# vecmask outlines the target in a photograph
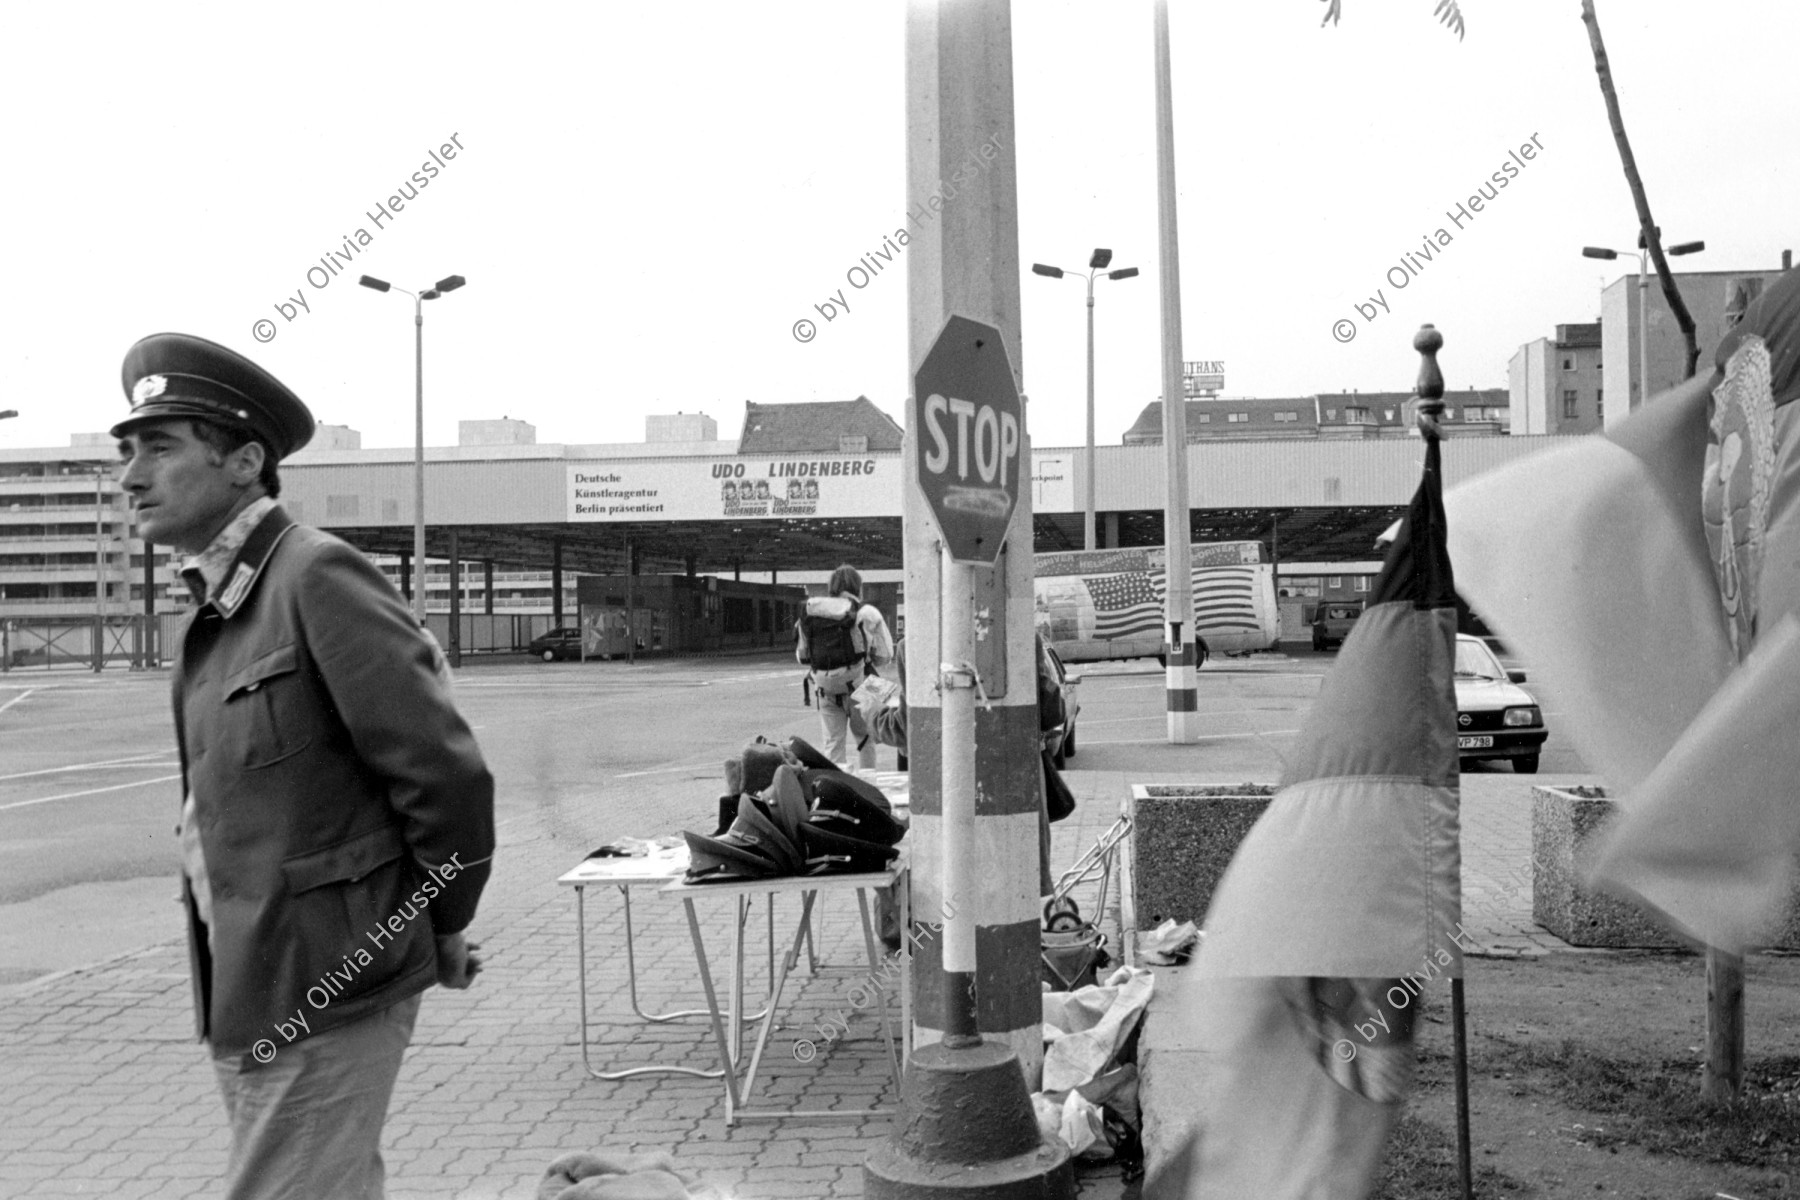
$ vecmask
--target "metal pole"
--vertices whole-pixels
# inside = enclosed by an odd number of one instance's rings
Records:
[[[1451,984],[1455,1070],[1458,1156],[1459,1176],[1463,1200],[1473,1200],[1467,1065],[1466,1020],[1462,977],[1452,977]]]
[[[96,605],[93,669],[97,673],[103,670],[105,652],[106,618],[103,487],[105,475],[104,468],[95,468],[96,493],[95,567],[96,573]]]
[[[1094,550],[1097,546],[1097,537],[1095,503],[1095,362],[1094,317],[1094,272],[1091,268],[1088,276],[1087,309],[1087,385],[1085,491],[1086,495],[1084,527],[1085,549]]]
[[[460,628],[463,581],[463,564],[461,559],[458,529],[453,525],[448,531],[449,553],[450,606],[448,629],[448,661],[451,668],[460,668],[461,648]]]
[[[1155,57],[1158,205],[1163,412],[1167,483],[1165,523],[1165,586],[1167,634],[1165,651],[1167,734],[1171,744],[1191,744],[1198,739],[1197,688],[1191,590],[1185,399],[1182,383],[1181,318],[1171,72],[1167,0],[1157,0],[1155,11]]]
[[[424,446],[424,416],[422,370],[422,297],[415,293],[416,364],[416,403],[414,477],[414,537],[413,558],[416,575],[413,592],[413,608],[416,621],[422,628],[426,621],[425,521]]]
[[[145,538],[142,542],[143,550],[143,615],[144,625],[143,650],[143,668],[147,670],[158,664],[157,654],[154,553],[152,543]]]
[[[1640,250],[1639,296],[1640,320],[1639,338],[1640,348],[1640,379],[1637,406],[1643,405],[1650,398],[1649,365],[1649,350],[1647,250]]]
[[[979,871],[975,798],[976,764],[974,679],[968,665],[974,658],[973,568],[952,561],[946,548],[942,553],[942,711],[941,730],[943,830],[941,841],[942,873],[946,912],[943,944],[944,1044],[950,1048],[979,1045],[976,1000],[977,949],[974,905],[967,902]]]

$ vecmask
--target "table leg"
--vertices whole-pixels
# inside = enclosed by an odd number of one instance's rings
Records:
[[[899,872],[895,885],[898,904],[898,919],[903,941],[901,953],[901,1051],[903,1064],[909,1062],[913,1046],[912,1007],[912,967],[913,957],[910,894],[910,869]]]
[[[623,899],[625,938],[628,967],[628,986],[632,1010],[639,1018],[653,1022],[665,1022],[681,1018],[706,1015],[707,1009],[680,1010],[664,1014],[649,1014],[642,1011],[636,990],[634,939],[629,885],[618,885]],[[581,889],[577,888],[579,906]]]
[[[723,1070],[705,1070],[687,1067],[655,1065],[605,1072],[594,1069],[590,1059],[590,1033],[586,987],[585,936],[585,888],[576,884],[578,928],[578,972],[580,1005],[581,1047],[584,1068],[591,1077],[611,1081],[647,1074],[665,1073],[682,1074],[703,1078],[719,1078]],[[621,888],[626,897],[628,961],[630,956],[629,889]],[[707,1010],[693,1010],[692,1012],[651,1018],[640,1011],[639,1015],[651,1020],[666,1020],[683,1015],[698,1015]],[[634,962],[631,968],[633,975],[631,986],[634,1010],[636,1010]]]
[[[720,1014],[715,991],[693,898],[684,896],[683,901],[704,992],[706,996],[716,1045],[720,1056],[721,1072],[726,1087],[726,1123],[728,1128],[734,1124],[739,1095],[735,1069],[735,1062]]]
[[[879,1004],[882,1032],[890,1064],[890,1072],[896,1088],[896,1096],[901,1085],[900,1066],[896,1055],[886,991],[880,982],[885,975],[869,912],[868,889],[858,887],[856,894],[870,971],[869,979]]]
[[[736,918],[733,929],[730,995],[730,1024],[731,1066],[735,1071],[742,1058],[742,1048],[744,951],[743,938],[750,900],[748,896],[741,895],[736,898]]]
[[[808,923],[817,893],[813,891],[802,892],[802,914],[791,948],[782,959],[779,970],[772,983],[769,1005],[770,1017],[762,1022],[741,1087],[742,1102],[747,1107],[753,1091],[754,1079],[774,1021],[774,1014],[779,1012],[779,1002],[790,972],[797,963]]]

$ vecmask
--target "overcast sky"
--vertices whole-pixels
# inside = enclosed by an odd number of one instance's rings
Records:
[[[366,447],[411,444],[413,370],[411,301],[354,285],[365,271],[413,289],[458,272],[468,288],[426,305],[427,442],[453,445],[458,420],[508,415],[535,423],[541,443],[641,441],[646,414],[704,411],[733,439],[746,403],[869,398],[900,420],[908,377],[903,271],[848,289],[844,273],[905,220],[904,5],[896,2],[664,5],[8,5],[0,15],[0,95],[7,226],[0,357],[0,447],[66,445],[69,433],[104,429],[125,410],[118,363],[136,338],[162,329],[197,333],[250,353],[301,394],[321,420],[359,428]],[[1342,24],[1321,29],[1319,0],[1175,1],[1171,12],[1185,358],[1225,360],[1227,394],[1275,397],[1339,389],[1408,390],[1416,368],[1410,337],[1425,320],[1440,327],[1449,386],[1504,387],[1508,355],[1558,323],[1597,320],[1601,285],[1636,267],[1582,259],[1582,244],[1635,247],[1636,220],[1606,120],[1577,0],[1463,0],[1464,41],[1433,21],[1431,0],[1346,0]],[[1098,245],[1144,275],[1098,286],[1099,439],[1112,444],[1159,391],[1151,5],[1020,0],[1012,7],[1021,260],[1075,267]],[[1800,240],[1800,117],[1791,76],[1800,12],[1789,0],[1600,0],[1600,14],[1636,155],[1666,241],[1706,240],[1694,269],[1770,269]],[[1076,445],[1084,435],[1083,286],[1025,272],[1021,356],[1036,446]],[[1534,137],[1542,151],[1460,229],[1445,216]],[[369,213],[454,136],[463,148],[402,211],[376,223]],[[1386,273],[1429,236],[1436,256],[1397,290]],[[812,306],[842,288],[854,307],[827,324]],[[335,249],[352,260],[336,276],[306,273]],[[819,323],[809,345],[791,334],[803,316]]]

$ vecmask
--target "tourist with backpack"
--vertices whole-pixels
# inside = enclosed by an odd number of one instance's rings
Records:
[[[805,689],[818,705],[823,733],[820,749],[830,760],[873,770],[876,763],[876,741],[856,712],[851,696],[866,675],[888,676],[894,665],[894,642],[880,610],[861,601],[862,577],[854,567],[843,563],[832,572],[826,596],[808,598],[798,626],[797,662],[810,668]]]

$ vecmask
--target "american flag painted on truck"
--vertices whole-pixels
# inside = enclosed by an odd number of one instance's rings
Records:
[[[1065,658],[1076,661],[1155,654],[1162,644],[1166,578],[1164,550],[1157,548],[1080,551],[1035,555],[1037,624]],[[1274,644],[1278,635],[1272,567],[1264,561],[1259,542],[1195,544],[1191,550],[1191,589],[1194,606],[1194,630],[1213,653],[1266,648]]]

